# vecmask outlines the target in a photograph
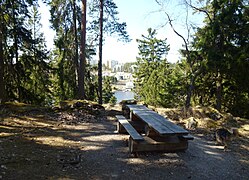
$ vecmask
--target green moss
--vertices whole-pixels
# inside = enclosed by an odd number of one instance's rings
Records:
[[[45,107],[38,106],[27,104],[20,102],[7,102],[3,104],[0,110],[0,113],[6,113],[10,112],[17,113],[22,113],[32,111],[48,111],[49,108]]]

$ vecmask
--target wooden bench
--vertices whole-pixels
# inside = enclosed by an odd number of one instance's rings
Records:
[[[123,133],[124,133],[124,129],[130,135],[128,143],[130,153],[136,152],[137,147],[140,142],[144,141],[144,139],[137,131],[129,122],[124,116],[120,115],[116,115],[117,121],[117,131]]]
[[[119,129],[120,130],[123,126],[124,128],[128,133],[129,135],[130,133],[131,138],[136,141],[143,141],[144,139],[136,130],[129,122],[125,117],[121,115],[117,115],[116,117],[118,121],[118,123],[117,128],[120,133]]]
[[[121,115],[117,115],[116,117],[118,121],[118,125],[117,127],[118,131],[123,127],[130,135],[133,140],[138,141],[143,141],[144,139],[136,130],[129,122],[125,117]],[[121,125],[122,127],[120,127]]]

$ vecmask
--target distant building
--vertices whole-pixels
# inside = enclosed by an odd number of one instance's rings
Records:
[[[108,59],[107,62],[107,68],[110,68],[111,69],[110,65],[110,61]]]
[[[117,80],[132,80],[132,74],[130,73],[119,72],[115,73],[115,75],[116,79],[117,77]]]
[[[115,65],[112,69],[112,72],[122,72],[123,70],[123,65],[119,64]]]
[[[133,89],[134,87],[134,86],[133,82],[129,81],[131,82],[127,82],[125,88],[128,89]]]
[[[111,65],[110,63],[111,67],[109,68],[113,69],[117,64],[118,66],[119,62],[115,60],[111,60]]]

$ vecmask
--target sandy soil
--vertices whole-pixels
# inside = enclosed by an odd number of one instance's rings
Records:
[[[186,152],[172,153],[140,153],[137,158],[129,154],[126,140],[129,135],[122,135],[115,133],[116,125],[114,115],[122,113],[116,110],[108,110],[97,115],[93,115],[82,112],[51,112],[44,110],[35,110],[27,112],[11,112],[2,109],[0,123],[0,179],[104,179],[142,179],[140,180],[152,179],[249,179],[249,166],[248,137],[242,137],[232,143],[230,147],[230,151],[224,152],[222,147],[215,145],[215,141],[199,131],[192,132],[195,137],[194,141],[190,141],[189,147]]]

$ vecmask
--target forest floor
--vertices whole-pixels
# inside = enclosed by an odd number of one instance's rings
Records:
[[[143,180],[150,179],[241,179],[249,179],[249,141],[248,137],[249,129],[249,121],[244,119],[242,120],[236,120],[239,128],[241,128],[241,136],[229,144],[229,151],[224,151],[222,146],[216,145],[213,137],[213,133],[212,129],[207,131],[203,128],[196,128],[190,132],[196,138],[189,143],[189,149],[185,152],[171,153],[155,152],[139,153],[138,158],[129,154],[126,140],[129,136],[115,133],[116,127],[115,114],[121,114],[121,107],[117,106],[113,108],[108,107],[104,110],[96,112],[81,110],[62,111],[62,110],[30,107],[21,104],[13,105],[0,106],[0,179],[89,179],[97,180],[102,179],[139,179]],[[177,113],[171,113],[172,116]],[[179,117],[176,118],[179,122]]]

